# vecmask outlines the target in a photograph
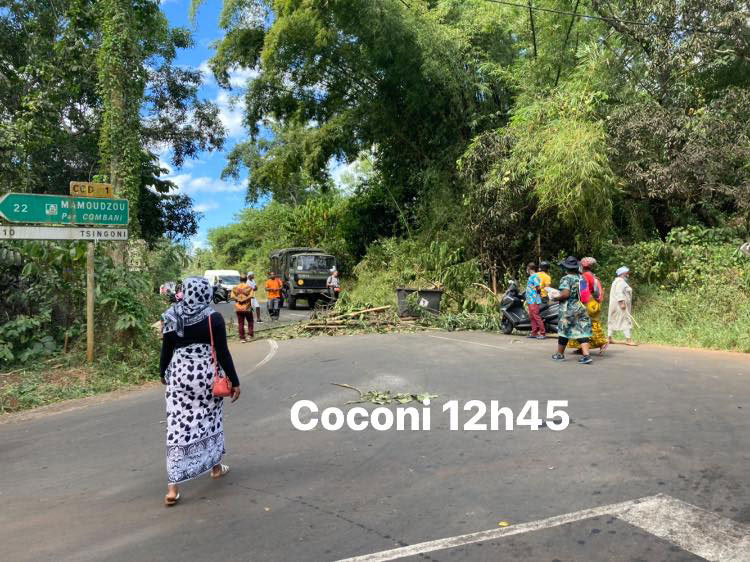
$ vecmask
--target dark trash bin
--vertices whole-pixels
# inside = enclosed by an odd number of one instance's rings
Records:
[[[421,309],[436,315],[440,313],[440,306],[443,290],[439,289],[422,289],[402,288],[396,288],[398,312],[399,316],[405,316],[416,315]],[[417,293],[416,302],[416,311],[409,302],[409,296],[416,292]]]

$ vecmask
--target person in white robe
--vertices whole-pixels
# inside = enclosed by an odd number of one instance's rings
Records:
[[[625,336],[627,345],[634,345],[632,338],[632,327],[633,323],[632,310],[632,299],[633,293],[632,289],[628,283],[629,271],[629,267],[623,266],[616,271],[616,277],[612,284],[609,297],[608,318],[608,325],[607,330],[609,343],[614,343],[613,336],[614,332],[623,331]]]

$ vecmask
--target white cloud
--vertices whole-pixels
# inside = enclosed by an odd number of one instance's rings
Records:
[[[244,89],[250,80],[253,80],[260,75],[260,70],[258,66],[251,68],[234,67],[228,71],[229,83],[232,88]],[[204,85],[215,84],[213,73],[210,67],[208,60],[203,60],[197,68],[202,73]]]
[[[167,175],[170,175],[174,173],[174,170],[172,166],[168,163],[163,160],[159,159],[159,166],[164,169],[167,170]]]
[[[191,169],[195,167],[195,166],[199,166],[205,164],[206,162],[205,160],[199,159],[194,160],[188,159],[184,161],[183,165],[183,169]],[[172,172],[171,168],[169,173],[173,173],[173,170]]]
[[[182,173],[165,178],[177,185],[179,193],[190,195],[198,193],[225,193],[240,192],[246,189],[247,182],[245,181],[238,183],[228,182],[218,178],[214,178],[207,176],[192,177],[194,175],[187,173]]]
[[[193,208],[196,212],[203,213],[219,208],[219,204],[213,201],[209,201],[207,202],[199,203],[193,206]]]
[[[204,85],[213,83],[213,74],[210,68],[208,60],[203,60],[198,67],[198,69],[201,73],[203,78],[203,83]]]
[[[234,138],[244,136],[245,132],[243,124],[243,113],[233,98],[225,91],[220,91],[216,99],[214,100],[219,108],[219,117],[227,132],[228,138]]]
[[[259,69],[256,66],[255,68],[241,69],[234,69],[229,72],[229,82],[232,87],[241,88],[246,87],[249,81],[258,77],[260,73]]]

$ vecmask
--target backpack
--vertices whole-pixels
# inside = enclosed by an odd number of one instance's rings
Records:
[[[585,276],[580,274],[578,277],[579,283],[579,297],[580,301],[584,304],[588,303],[591,299],[592,295]]]
[[[592,298],[600,303],[603,301],[603,288],[601,282],[595,274],[591,273],[593,280],[592,286],[589,286],[589,283],[585,275],[579,275],[579,295],[580,301],[584,304],[588,303]]]

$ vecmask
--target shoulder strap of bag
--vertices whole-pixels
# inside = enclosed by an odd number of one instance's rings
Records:
[[[212,321],[211,323],[212,312],[208,317],[209,330],[210,336],[211,356],[214,372],[215,377],[220,378],[220,371],[218,367],[218,362],[216,353],[215,349],[214,340],[212,329]]]

